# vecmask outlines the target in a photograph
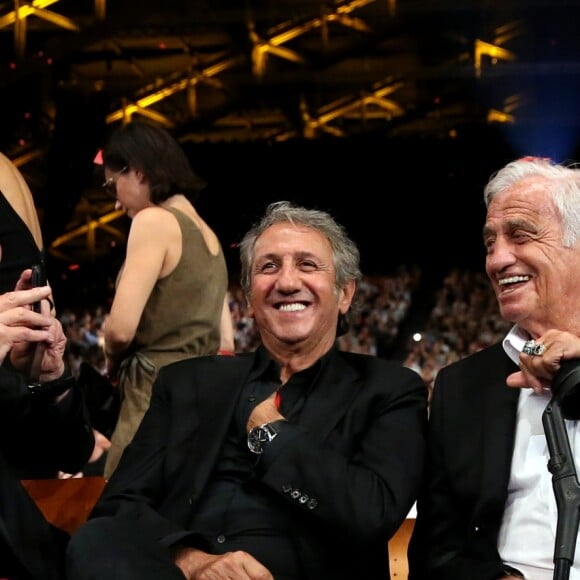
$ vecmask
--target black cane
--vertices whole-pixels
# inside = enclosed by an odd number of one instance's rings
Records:
[[[569,578],[570,570],[574,560],[576,542],[580,520],[580,487],[564,419],[580,419],[580,360],[576,359],[563,362],[554,378],[552,386],[552,397],[541,416],[550,455],[548,468],[552,476],[552,481],[557,507],[557,524],[554,554],[554,580],[565,580]]]

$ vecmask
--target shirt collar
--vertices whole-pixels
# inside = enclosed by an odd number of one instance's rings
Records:
[[[522,351],[525,342],[531,338],[528,332],[516,324],[510,330],[503,340],[502,344],[505,352],[516,365],[519,365],[519,355]]]
[[[280,368],[278,363],[272,359],[270,355],[262,344],[256,350],[255,362],[249,377],[251,381],[262,377],[266,377],[272,380],[280,381]],[[305,380],[312,380],[327,364],[332,355],[338,349],[335,345],[310,367],[299,372],[293,376]]]

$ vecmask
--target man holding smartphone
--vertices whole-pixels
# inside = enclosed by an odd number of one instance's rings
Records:
[[[66,340],[61,324],[50,312],[49,297],[52,290],[47,285],[31,288],[31,270],[27,269],[22,273],[14,291],[0,295],[0,578],[16,578],[20,580],[62,580],[64,574],[62,565],[64,550],[68,536],[48,523],[20,483],[20,479],[46,477],[52,477],[59,470],[75,474],[86,464],[94,448],[94,438],[80,390],[65,366],[64,359]],[[42,348],[34,381],[28,376],[37,346]],[[35,312],[32,306],[39,301],[41,305],[41,312]]]

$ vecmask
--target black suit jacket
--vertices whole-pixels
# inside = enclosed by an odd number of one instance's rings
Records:
[[[94,440],[80,391],[74,389],[61,404],[53,405],[38,402],[27,391],[26,383],[20,375],[0,365],[0,570],[15,558],[28,573],[27,578],[38,580],[62,580],[65,536],[48,523],[20,483],[20,478],[28,478],[54,476],[58,470],[74,473],[83,467],[92,453]]]
[[[294,513],[288,526],[295,526],[300,553],[312,578],[347,578],[384,579],[389,577],[387,541],[405,518],[416,498],[423,464],[427,410],[425,385],[417,374],[399,364],[368,356],[335,351],[317,382],[287,440],[281,435],[265,450],[260,478],[279,498],[281,509]],[[139,429],[110,480],[91,517],[116,514],[138,519],[138,530],[153,529],[158,539],[168,545],[190,536],[186,522],[200,498],[218,458],[240,393],[254,362],[255,353],[249,353],[233,357],[207,356],[174,363],[162,368],[154,385],[150,407]],[[337,570],[329,575],[325,558],[330,558]],[[306,495],[310,501],[299,501]],[[295,498],[291,490],[300,492]]]
[[[498,535],[507,494],[514,440],[519,389],[506,387],[506,377],[518,369],[498,343],[439,371],[434,387],[428,434],[428,456],[424,490],[420,494],[416,523],[409,550],[410,580],[439,579],[468,580],[488,580],[497,577],[504,568],[496,548]]]

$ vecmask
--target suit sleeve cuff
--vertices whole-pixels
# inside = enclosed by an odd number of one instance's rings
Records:
[[[303,428],[297,425],[284,420],[275,423],[275,427],[278,434],[276,438],[271,441],[265,448],[258,465],[258,471],[265,471],[270,468],[288,444],[306,431]]]

